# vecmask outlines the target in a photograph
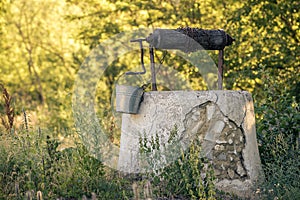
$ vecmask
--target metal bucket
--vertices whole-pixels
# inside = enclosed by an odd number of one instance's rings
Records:
[[[131,86],[121,85],[116,85],[116,111],[119,112],[133,114],[137,114],[141,103],[143,99],[143,95],[144,91],[142,87]]]

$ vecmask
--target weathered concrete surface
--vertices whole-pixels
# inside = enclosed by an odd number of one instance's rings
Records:
[[[247,92],[237,91],[166,91],[162,92],[146,92],[138,115],[123,114],[122,119],[122,123],[121,142],[118,167],[121,171],[132,173],[144,172],[150,169],[156,169],[164,166],[178,157],[180,153],[175,150],[181,148],[186,149],[192,140],[199,139],[202,144],[202,149],[206,156],[212,161],[217,179],[216,184],[217,188],[225,191],[234,193],[239,196],[244,197],[253,197],[252,192],[255,186],[256,182],[263,179],[261,166],[256,137],[254,109],[251,95]],[[152,162],[150,166],[145,166],[145,162],[139,154],[140,145],[139,139],[145,135],[149,140],[159,137],[160,149],[160,153],[148,156]],[[172,148],[164,148],[170,139],[172,133],[174,133],[174,126],[176,130],[176,138]],[[173,155],[174,159],[169,159],[170,155]],[[160,162],[154,162],[159,157]]]

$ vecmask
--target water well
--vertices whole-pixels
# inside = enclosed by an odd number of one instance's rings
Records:
[[[232,43],[233,39],[222,30],[208,30],[187,28],[174,30],[162,29],[156,29],[148,38],[135,40],[132,42],[139,42],[142,50],[142,41],[149,42],[152,80],[151,79],[152,91],[143,93],[140,86],[120,88],[117,87],[117,110],[122,112],[121,142],[118,165],[118,169],[127,173],[141,173],[161,168],[167,165],[176,159],[176,149],[180,148],[184,149],[188,148],[191,142],[196,139],[200,141],[204,155],[213,163],[216,179],[216,187],[227,192],[231,192],[241,197],[253,198],[253,194],[257,185],[263,178],[261,164],[258,150],[255,126],[255,118],[253,102],[251,94],[245,91],[230,91],[222,90],[224,48]],[[153,52],[154,48],[167,49],[178,49],[185,52],[190,52],[202,50],[219,50],[218,75],[218,90],[202,91],[157,91],[155,69]],[[153,155],[147,155],[153,160],[152,164],[145,164],[145,158],[140,155],[140,139],[143,135],[149,139],[158,137],[161,148],[157,158]],[[176,137],[170,149],[166,148],[170,135],[176,128]],[[118,99],[118,93],[125,96],[122,100]],[[130,91],[134,93],[139,88],[138,94],[129,95]],[[142,98],[137,100],[134,97],[140,97],[142,93]],[[146,73],[142,61],[143,73]],[[134,72],[130,72],[126,75],[134,75]],[[143,58],[143,51],[140,56]],[[131,98],[135,99],[131,102]]]

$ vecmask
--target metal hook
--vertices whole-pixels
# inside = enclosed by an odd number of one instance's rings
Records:
[[[147,40],[145,39],[141,38],[143,39],[134,39],[129,41],[132,42],[139,42],[140,46],[141,54],[141,62],[142,70],[144,71],[139,72],[135,72],[129,71],[124,74],[128,75],[132,75],[145,74],[146,72],[146,70],[144,64],[144,51],[142,42]]]

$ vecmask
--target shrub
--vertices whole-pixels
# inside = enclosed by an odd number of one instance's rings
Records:
[[[265,74],[265,97],[256,103],[257,125],[257,131],[259,143],[259,149],[264,172],[266,177],[266,181],[263,187],[264,194],[266,198],[274,199],[275,197],[287,199],[300,199],[300,150],[299,146],[300,126],[300,118],[299,107],[294,97],[289,94],[287,90],[281,87],[280,83],[277,82],[265,72],[261,72]]]

